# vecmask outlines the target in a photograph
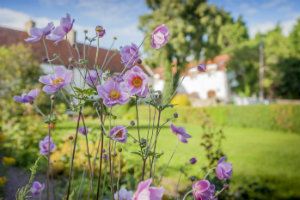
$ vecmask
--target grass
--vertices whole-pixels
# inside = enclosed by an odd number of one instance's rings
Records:
[[[279,131],[273,131],[254,128],[223,127],[226,138],[223,143],[223,149],[228,158],[228,162],[233,163],[234,172],[232,179],[232,187],[243,186],[247,183],[257,181],[269,187],[272,191],[272,196],[283,199],[300,198],[300,173],[299,169],[300,163],[300,136],[296,134]],[[188,176],[202,176],[201,171],[201,167],[205,165],[206,160],[204,156],[204,148],[200,146],[202,131],[201,127],[196,125],[178,124],[186,127],[188,133],[193,135],[188,144],[180,143],[166,175],[169,177],[177,179],[180,168],[192,157],[196,157],[198,161],[196,165],[189,166],[188,171]],[[164,151],[164,154],[158,163],[158,167],[166,164],[174,148],[177,141],[176,136],[172,133],[167,125],[163,128],[159,137],[158,152]],[[64,122],[59,124],[56,128],[56,132],[54,138],[57,142],[62,135],[75,131],[75,122]],[[127,162],[139,163],[138,157],[130,152],[139,150],[129,139],[128,145],[122,145]],[[94,128],[99,126],[98,121],[88,120],[86,126]],[[141,130],[144,138],[146,138],[147,127],[147,123],[143,121]],[[133,135],[137,135],[136,130],[130,127],[129,132]],[[129,124],[129,122],[119,121],[115,124]],[[181,182],[187,182],[189,177],[183,177]],[[95,137],[92,132],[91,139]]]

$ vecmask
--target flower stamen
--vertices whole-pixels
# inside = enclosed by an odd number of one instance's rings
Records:
[[[114,99],[115,100],[120,98],[120,94],[119,91],[115,90],[111,90],[109,95],[111,99]]]
[[[132,81],[132,85],[136,88],[140,87],[141,86],[143,81],[142,80],[139,76],[137,76],[133,78]]]

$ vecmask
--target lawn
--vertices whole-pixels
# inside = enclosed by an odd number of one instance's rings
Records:
[[[299,169],[300,163],[300,138],[299,134],[280,132],[282,131],[273,131],[254,128],[224,127],[223,130],[226,137],[223,143],[223,149],[228,158],[229,162],[233,163],[234,171],[231,186],[234,188],[248,184],[256,181],[262,183],[263,186],[270,188],[274,197],[284,199],[300,198],[300,173]],[[206,160],[204,156],[204,148],[200,146],[202,132],[202,128],[196,125],[178,124],[186,127],[188,133],[193,135],[188,144],[180,143],[166,175],[177,180],[179,170],[191,157],[195,157],[199,160],[197,164],[188,168],[188,176],[197,175],[198,177],[201,172],[200,168],[205,164]],[[158,152],[164,151],[164,154],[157,164],[158,167],[166,164],[177,142],[177,138],[170,130],[168,125],[163,128],[159,137]],[[59,143],[61,136],[67,134],[74,132],[75,128],[75,122],[58,123],[54,139]],[[139,162],[137,156],[129,152],[139,149],[132,142],[130,139],[128,144],[122,146],[124,149],[124,155],[128,162]],[[87,126],[96,129],[99,125],[97,121],[89,120]],[[147,122],[142,122],[142,135],[146,139],[147,126]],[[135,129],[130,128],[129,131],[133,136],[137,134]],[[115,124],[127,124],[130,122],[119,121]],[[183,177],[181,182],[188,182],[188,177]],[[96,132],[90,135],[92,141],[95,136]]]

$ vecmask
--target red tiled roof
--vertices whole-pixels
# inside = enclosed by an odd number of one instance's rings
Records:
[[[42,41],[40,41],[33,43],[27,43],[23,40],[30,36],[25,32],[2,27],[0,27],[0,46],[4,45],[9,47],[14,44],[21,43],[27,46],[30,46],[34,53],[39,58],[40,62],[43,62],[42,59],[46,54]],[[55,46],[53,41],[45,40],[49,55],[50,58],[53,58],[53,54],[55,53],[60,56],[62,62],[57,59],[52,63],[56,64],[63,65],[62,64],[67,66],[69,63],[69,59],[71,56],[69,51],[71,51],[74,58],[78,59],[78,55],[75,49],[71,46],[69,42],[63,41],[60,42]],[[124,69],[124,65],[121,63],[121,59],[120,54],[117,53],[110,61],[106,68],[113,72],[120,72]],[[92,46],[86,46],[86,59],[90,61],[89,68],[93,67],[95,57],[97,48]],[[108,50],[99,47],[98,65],[102,66],[104,60]],[[77,43],[78,49],[82,60],[83,57],[83,43]],[[110,51],[108,55],[106,62],[108,61],[110,57],[114,54],[114,51]],[[148,76],[149,74],[145,69],[143,65],[139,65]],[[89,48],[89,53],[87,52]],[[69,49],[67,45],[69,45]]]

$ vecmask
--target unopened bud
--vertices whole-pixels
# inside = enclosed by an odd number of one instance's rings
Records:
[[[73,140],[73,136],[69,136],[69,140]]]
[[[141,142],[144,143],[148,142],[147,141],[146,139],[142,138]]]
[[[117,40],[117,37],[113,37],[114,40]]]
[[[99,105],[99,103],[98,102],[94,102],[93,105],[93,107],[97,108]]]
[[[138,63],[136,64],[142,64],[142,61],[139,57],[136,62]]]
[[[135,122],[132,120],[131,119],[130,124],[131,126],[135,126]]]
[[[55,100],[55,95],[51,95],[50,98],[52,101]]]
[[[88,33],[88,29],[87,31],[85,28],[84,33]]]
[[[75,42],[73,45],[72,43],[72,47],[75,48],[76,46]]]
[[[122,148],[120,146],[118,149],[118,152],[122,152]]]
[[[195,177],[193,176],[189,178],[191,179],[190,180],[193,182],[195,181]]]
[[[70,63],[74,63],[75,62],[75,58],[74,57],[70,57],[69,60]]]
[[[107,159],[108,157],[107,153],[106,155],[105,153],[102,157],[104,158],[102,159]]]
[[[69,66],[68,64],[68,69],[71,70],[75,67],[74,66],[70,64]]]
[[[173,115],[174,118],[178,118],[178,113],[176,111]]]
[[[117,156],[117,153],[115,151],[112,156],[115,157]]]
[[[44,56],[42,59],[43,62],[48,62],[48,58]]]
[[[147,86],[150,88],[152,88],[152,85],[150,84]]]

